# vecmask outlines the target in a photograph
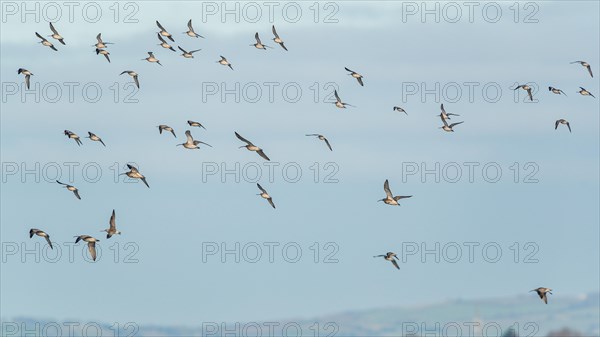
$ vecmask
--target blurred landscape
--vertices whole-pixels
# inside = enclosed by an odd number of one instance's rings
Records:
[[[503,336],[574,336],[600,336],[600,294],[596,292],[578,296],[550,296],[548,306],[541,302],[534,293],[505,299],[495,298],[465,301],[459,299],[430,305],[414,307],[393,307],[361,311],[339,313],[320,317],[264,322],[192,322],[187,326],[172,326],[116,323],[104,322],[80,322],[80,327],[73,329],[73,336],[94,335],[90,330],[84,331],[81,326],[101,325],[103,334],[110,331],[111,335],[128,336],[305,336]],[[36,330],[42,335],[51,335],[50,329],[43,326],[61,325],[65,331],[67,323],[56,323],[49,319],[40,319],[32,317],[17,317],[11,320],[2,320],[2,336],[32,336]],[[115,324],[122,326],[117,334]],[[66,320],[70,322],[79,322],[75,320]]]

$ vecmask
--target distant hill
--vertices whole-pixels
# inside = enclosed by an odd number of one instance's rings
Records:
[[[303,336],[401,336],[407,335],[422,336],[470,336],[477,335],[498,336],[508,333],[511,326],[519,336],[545,336],[552,331],[556,331],[566,327],[579,332],[584,336],[600,336],[600,293],[593,293],[578,297],[550,296],[548,306],[532,294],[532,295],[501,299],[469,300],[470,301],[456,300],[419,307],[394,307],[361,311],[339,313],[310,319],[281,321],[276,324],[265,323],[227,324],[226,328],[209,323],[190,323],[189,327],[167,326],[140,326],[134,336],[219,336],[227,334],[227,336],[296,336],[300,330]],[[31,332],[26,331],[14,332],[21,323],[31,331],[38,322],[41,330],[49,320],[42,320],[29,317],[16,317],[2,322],[2,336],[21,336]],[[99,324],[104,334],[116,335],[110,324]],[[118,335],[125,336],[132,334],[132,328],[127,331],[122,329]],[[47,331],[41,331],[40,335],[56,335],[49,327]],[[90,329],[86,335],[95,335],[94,329]],[[66,336],[68,331],[63,327],[62,335]],[[80,330],[75,329],[75,336],[79,336]]]

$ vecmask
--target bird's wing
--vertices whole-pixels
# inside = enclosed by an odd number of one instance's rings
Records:
[[[443,123],[447,128],[448,126],[448,124],[446,120],[444,119],[442,114],[440,114],[440,117]]]
[[[45,38],[41,36],[38,32],[35,32],[36,36],[41,39],[43,40],[47,40]]]
[[[593,74],[591,68],[590,64],[589,66],[588,64],[587,67],[586,67],[588,71],[592,78],[593,78]]]
[[[98,42],[98,43],[102,43],[103,42],[101,38],[101,33],[99,33],[96,37],[96,38]]]
[[[251,142],[244,138],[236,132],[235,133],[236,137],[242,141],[248,144],[249,145],[254,145]]]
[[[81,198],[79,194],[77,189],[73,191],[73,192],[78,199],[81,200]]]
[[[190,130],[186,130],[185,134],[188,142],[192,143],[194,141],[192,136]]]
[[[179,46],[178,45],[178,49],[179,49],[184,53],[188,53],[188,52],[184,50],[184,49]]]
[[[337,92],[337,90],[334,90],[334,95],[337,101],[340,102],[341,102],[341,100]]]
[[[391,260],[394,266],[398,269],[400,269],[398,264],[396,260]]]
[[[570,124],[568,121],[566,124],[570,132],[571,132],[571,129]]]
[[[53,32],[55,34],[59,34],[55,28],[54,27],[52,23],[50,22],[49,24],[50,28]]]
[[[52,250],[53,248],[52,243],[49,237],[50,236],[46,234],[45,238],[47,242],[51,248]]]
[[[27,89],[31,88],[30,87],[30,75],[26,75],[25,77],[25,81]]]
[[[159,40],[163,43],[167,43],[166,42],[162,37],[159,32],[158,34],[157,32],[157,36]]]
[[[197,140],[194,140],[194,145],[203,144],[207,146],[212,147],[210,144]]]
[[[193,33],[192,20],[190,19],[187,24],[187,25],[191,32],[192,31]]]
[[[529,97],[531,101],[533,101],[532,94],[532,93],[531,89],[528,89],[527,92]]]
[[[288,51],[288,50],[285,46],[283,42],[279,44],[281,45],[281,46],[284,50]]]
[[[166,31],[162,25],[157,21],[156,22],[157,26],[163,31]]]
[[[96,253],[95,242],[88,242],[88,249],[93,260],[95,261],[96,259]]]
[[[441,110],[443,114],[446,114],[446,112],[444,108],[443,103],[441,105]]]
[[[326,144],[330,150],[331,152],[332,150],[332,148],[328,140],[326,139],[328,138],[324,138],[324,140]]]
[[[127,163],[127,167],[132,171],[130,172],[139,172],[137,168],[132,165],[128,164]]]
[[[557,120],[555,123],[555,130],[556,130],[560,122],[560,120]]]
[[[141,179],[145,185],[149,188],[149,186],[145,178],[146,177],[142,177]]]
[[[392,197],[392,193],[389,187],[389,183],[387,179],[386,180],[384,183],[384,190],[387,196],[391,198]]]
[[[133,76],[135,83],[138,89],[139,89],[140,85],[139,84],[138,75],[134,75],[136,76]]]
[[[115,228],[116,230],[115,214],[115,210],[113,210],[112,214],[109,221],[110,227],[110,228],[114,230]]]
[[[401,199],[413,197],[411,196],[396,196],[395,195],[394,200],[397,201]]]
[[[462,122],[453,123],[449,125],[450,128],[454,127],[456,125],[464,123],[464,121],[460,121]]]
[[[31,239],[35,233],[36,229],[30,229],[29,233],[30,237]]]
[[[274,24],[272,27],[272,31],[275,37],[278,38],[279,38],[278,34],[277,33]]]
[[[255,33],[255,38],[258,44],[262,44],[261,40],[260,40],[258,32]]]
[[[257,153],[263,158],[268,161],[270,161],[270,160],[267,156],[263,151],[262,149],[260,150],[258,150]]]
[[[357,80],[361,86],[365,86],[364,85],[363,81],[361,77],[357,78]]]
[[[353,73],[355,72],[346,67],[344,67],[345,70],[349,72]]]
[[[56,181],[57,183],[63,185],[68,185],[57,180]]]
[[[273,208],[275,209],[276,208],[272,199],[273,198],[269,198],[268,201]]]
[[[257,187],[261,190],[262,193],[267,193],[267,191],[263,188],[262,187],[259,183],[257,183]]]

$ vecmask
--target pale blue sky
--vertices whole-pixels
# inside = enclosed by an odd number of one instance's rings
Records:
[[[304,15],[294,24],[275,14],[274,23],[290,52],[286,52],[271,41],[271,23],[266,16],[256,23],[213,20],[202,21],[202,6],[189,2],[139,3],[138,23],[114,23],[106,3],[101,21],[89,24],[76,15],[73,24],[64,18],[54,24],[68,43],[55,52],[38,44],[34,32],[49,35],[48,22],[8,16],[2,23],[1,68],[3,88],[24,81],[15,71],[21,67],[33,71],[32,83],[43,87],[52,82],[97,82],[104,94],[98,103],[87,103],[76,90],[73,104],[63,97],[57,104],[9,96],[2,102],[1,131],[3,174],[7,164],[97,163],[104,174],[98,183],[87,183],[78,168],[73,184],[81,190],[81,202],[55,184],[12,175],[2,183],[1,241],[31,247],[42,238],[28,239],[29,227],[44,229],[57,242],[71,242],[73,235],[96,234],[105,253],[114,242],[138,244],[135,264],[115,263],[106,258],[91,264],[78,257],[74,263],[21,262],[20,258],[3,254],[0,307],[4,318],[24,314],[51,318],[191,325],[195,322],[283,319],[370,308],[431,303],[445,299],[497,296],[532,296],[526,291],[544,285],[565,296],[598,290],[599,274],[599,133],[598,100],[575,93],[581,85],[600,98],[599,17],[598,2],[539,2],[538,23],[522,23],[526,10],[521,8],[519,24],[513,22],[512,2],[502,3],[503,15],[497,23],[486,23],[476,8],[474,23],[423,22],[415,16],[403,23],[401,2],[338,2],[337,23],[314,23],[310,3],[301,3]],[[258,197],[255,183],[213,177],[202,183],[202,163],[264,163],[256,154],[240,149],[234,130],[263,148],[273,162],[299,164],[304,174],[298,183],[289,183],[278,174],[272,182],[260,181],[273,197],[278,208],[274,210]],[[371,258],[388,251],[401,252],[402,243],[497,242],[503,250],[502,260],[494,265],[477,256],[475,263],[423,263],[412,257],[397,272],[385,261]],[[201,260],[202,242],[278,242],[282,244],[295,241],[305,252],[300,262],[292,265],[277,257],[274,263],[220,263],[217,259]],[[412,176],[402,183],[402,163],[446,164],[450,162],[498,162],[504,174],[498,183],[487,183],[477,169],[473,184],[464,177],[457,183],[425,181]],[[273,104],[264,97],[255,103],[211,96],[202,102],[203,83],[244,85],[263,82],[296,83],[304,93],[297,103],[286,102],[277,88]],[[473,103],[464,97],[453,103],[427,96],[423,102],[417,94],[402,102],[403,82],[420,84],[480,82]],[[132,79],[119,73],[129,68],[140,73],[141,90],[137,94],[138,103],[112,103],[111,85],[128,83]],[[137,184],[114,183],[110,167],[115,163],[137,162],[152,188]],[[174,46],[200,50],[191,61],[156,45],[157,19],[175,36]],[[214,146],[191,152],[174,145],[183,142],[187,119],[201,121],[208,130],[192,128],[193,135]],[[339,248],[336,264],[312,263],[311,243],[335,242]],[[536,264],[513,263],[509,246],[534,242],[539,248]],[[541,87],[534,104],[514,103],[512,85],[531,81]],[[510,165],[536,162],[538,184],[514,183]],[[338,184],[313,183],[312,163],[336,163]],[[393,192],[414,195],[397,208],[374,202],[384,196],[382,184],[388,178]],[[322,102],[327,82],[337,83],[342,100],[357,106],[343,110]],[[438,129],[440,102],[462,122],[451,135]],[[84,139],[81,148],[62,134],[65,128],[84,136],[89,130],[101,136],[108,147]],[[479,91],[485,83],[496,83],[503,89],[500,101],[488,104]],[[122,235],[105,240],[99,231],[105,227],[114,208]],[[110,43],[111,64],[91,48],[98,32]],[[256,31],[273,50],[261,51],[249,46]],[[192,39],[182,34],[190,17],[203,39]],[[317,140],[303,136],[308,133],[323,133],[332,142],[333,153]],[[364,88],[345,73],[344,66],[364,74]],[[179,138],[157,133],[156,125],[171,124]],[[559,117],[570,120],[573,133],[552,127]],[[597,75],[592,79],[574,60],[587,60]],[[164,66],[140,61],[152,50]],[[569,97],[556,96],[545,90],[549,86],[562,88]],[[228,58],[235,70],[216,64],[220,54]],[[322,101],[315,104],[311,87],[316,81]],[[404,106],[409,116],[391,111],[394,105]],[[44,295],[35,293],[43,285]]]

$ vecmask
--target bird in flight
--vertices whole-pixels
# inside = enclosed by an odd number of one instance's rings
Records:
[[[55,51],[57,51],[53,44],[43,37],[37,32],[36,31],[36,36],[41,39],[40,43],[43,45],[48,47]]]
[[[121,231],[119,231],[116,229],[116,225],[115,218],[116,220],[115,211],[113,208],[112,214],[109,221],[109,228],[107,229],[102,230],[101,232],[105,232],[107,233],[106,238],[108,239],[112,237],[113,235],[117,234],[121,235]]]
[[[272,31],[275,37],[272,40],[276,43],[280,45],[284,50],[288,51],[289,50],[285,47],[284,42],[279,36],[276,31],[274,24],[272,27]]]
[[[97,55],[100,54],[104,55],[107,60],[109,63],[111,62],[109,57],[110,53],[107,50],[96,48],[96,53]]]
[[[189,126],[194,127],[200,127],[206,130],[206,129],[201,123],[194,121],[188,120],[187,122]]]
[[[22,74],[25,75],[25,80],[26,88],[29,89],[30,87],[30,77],[34,75],[33,73],[32,73],[28,70],[23,68],[19,68],[18,70],[18,74]]]
[[[587,69],[591,77],[593,78],[593,75],[590,64],[584,61],[573,61],[575,62],[571,62],[571,64],[579,63],[579,64]]]
[[[73,139],[75,140],[79,147],[80,146],[82,145],[82,143],[79,136],[76,134],[68,130],[64,130],[64,134],[68,136],[68,138]]]
[[[254,46],[255,48],[260,49],[266,50],[266,48],[272,48],[263,44],[262,43],[259,37],[259,35],[257,31],[255,34],[255,38],[257,42],[254,44],[253,44],[249,46]]]
[[[453,127],[459,124],[462,124],[464,121],[459,122],[450,124],[447,123],[446,118],[445,120],[442,114],[440,114],[440,117],[444,125],[441,127],[440,128],[447,132],[454,132]]]
[[[93,133],[88,131],[89,136],[85,137],[93,141],[96,141],[100,142],[103,146],[106,146],[102,139]]]
[[[180,55],[184,57],[185,58],[193,58],[193,53],[200,51],[202,49],[193,50],[189,51],[189,52],[183,49],[182,47],[178,46],[178,50],[179,49],[184,53]]]
[[[566,96],[567,96],[561,89],[555,88],[551,86],[547,88],[549,89],[548,90],[553,93],[558,95],[562,94]]]
[[[157,20],[156,23],[160,30],[159,34],[163,36],[168,38],[169,39],[173,42],[174,42],[174,40],[171,34],[167,31],[166,30]]]
[[[130,171],[123,173],[119,174],[122,175],[126,175],[130,178],[137,179],[141,179],[145,185],[149,188],[149,186],[146,180],[145,176],[144,176],[139,172],[137,168],[132,165],[128,164],[127,163],[127,167],[131,170]]]
[[[195,37],[196,38],[201,37],[199,38],[204,38],[204,37],[196,33],[193,28],[192,24],[192,20],[190,19],[187,24],[188,28],[188,31],[184,32],[186,34],[191,37]]]
[[[175,138],[177,138],[177,137],[174,131],[170,126],[166,125],[160,125],[158,126],[159,130],[159,133],[162,134],[163,130],[167,131],[172,133]]]
[[[52,243],[50,240],[50,236],[46,233],[43,231],[38,229],[32,228],[31,230],[30,228],[29,234],[30,238],[32,238],[34,234],[35,235],[42,237],[44,237],[46,240],[51,249],[53,249]]]
[[[408,196],[393,196],[393,195],[389,187],[389,183],[387,179],[384,183],[384,190],[386,194],[386,197],[377,201],[383,201],[385,204],[399,206],[398,200],[412,197],[412,195]]]
[[[53,34],[49,36],[59,41],[61,44],[66,45],[65,41],[64,43],[64,38],[60,35],[51,22],[49,24],[51,31],[52,29]]]
[[[97,42],[97,43],[93,46],[99,49],[107,48],[107,45],[110,44],[115,44],[110,42],[105,42],[102,40],[101,33],[100,33],[96,36]]]
[[[441,112],[439,116],[444,120],[448,120],[451,118],[448,116],[460,116],[460,115],[452,113],[447,113],[444,108],[443,104],[442,102],[440,109],[441,107]]]
[[[407,115],[408,115],[406,111],[402,108],[398,106],[394,106],[393,109],[393,111],[403,112]]]
[[[129,70],[125,70],[119,75],[127,74],[133,78],[138,89],[139,89],[140,86],[139,85],[138,75],[135,71]]]
[[[232,70],[233,70],[232,65],[224,56],[220,56],[221,58],[222,59],[216,62],[222,65],[227,66]]]
[[[147,52],[149,56],[146,58],[141,60],[145,60],[151,63],[156,63],[162,66],[159,59],[155,58],[155,55],[154,57],[153,52]]]
[[[396,254],[392,252],[387,252],[386,254],[382,255],[377,255],[373,257],[375,258],[382,257],[387,261],[391,261],[395,268],[399,270],[400,268],[396,260],[399,260]]]
[[[75,243],[77,243],[82,240],[88,243],[88,249],[91,256],[94,262],[96,259],[96,242],[99,242],[100,240],[94,238],[88,235],[82,235],[78,236],[74,236],[78,239],[76,239]]]
[[[362,86],[364,86],[363,80],[363,76],[360,74],[356,72],[349,69],[350,68],[345,67],[345,70],[351,73],[347,75],[351,75],[352,77],[357,79],[358,83]]]
[[[176,50],[169,44],[165,41],[159,33],[157,33],[157,36],[160,41],[162,42],[158,44],[158,45],[166,49],[170,49],[170,50],[175,52]]]
[[[532,91],[531,87],[526,84],[522,85],[519,85],[515,88],[512,90],[516,90],[520,88],[526,91],[530,99],[530,101],[533,101],[532,95]]]
[[[267,200],[274,209],[276,208],[272,199],[272,198],[267,192],[264,188],[263,189],[259,183],[257,183],[257,186],[261,192],[259,195],[263,198]]]
[[[187,139],[185,143],[179,144],[176,145],[178,146],[182,146],[187,149],[199,149],[199,144],[203,144],[212,147],[212,146],[204,142],[198,140],[194,140],[191,134],[190,130],[186,130],[185,134]]]
[[[555,130],[557,129],[560,124],[566,125],[571,133],[571,129],[570,124],[567,120],[563,119],[558,119],[560,120],[556,120],[555,125]]]
[[[327,138],[322,135],[318,134],[306,134],[306,136],[312,136],[316,137],[320,140],[324,141],[330,150],[331,152],[332,150],[332,148]]]
[[[64,189],[65,188],[68,190],[73,192],[76,197],[80,200],[81,200],[81,198],[78,192],[78,189],[75,187],[71,185],[63,183],[57,180],[56,181],[57,183],[61,185],[64,185]]]
[[[584,96],[590,96],[595,98],[596,97],[587,90],[582,87],[580,87],[581,90],[577,92]]]
[[[354,106],[348,103],[346,103],[342,102],[337,92],[337,90],[334,90],[334,95],[336,99],[336,102],[334,102],[335,106],[339,108],[346,108],[346,106],[349,106],[354,107]]]
[[[535,291],[542,300],[547,304],[547,293],[553,294],[551,293],[552,289],[548,288],[540,287],[529,291],[531,292]]]
[[[263,150],[246,139],[244,138],[236,132],[235,133],[236,137],[240,140],[248,144],[244,146],[240,146],[239,148],[245,148],[250,151],[254,151],[258,153],[261,157],[268,161],[270,161],[270,160],[267,156],[263,151]]]

